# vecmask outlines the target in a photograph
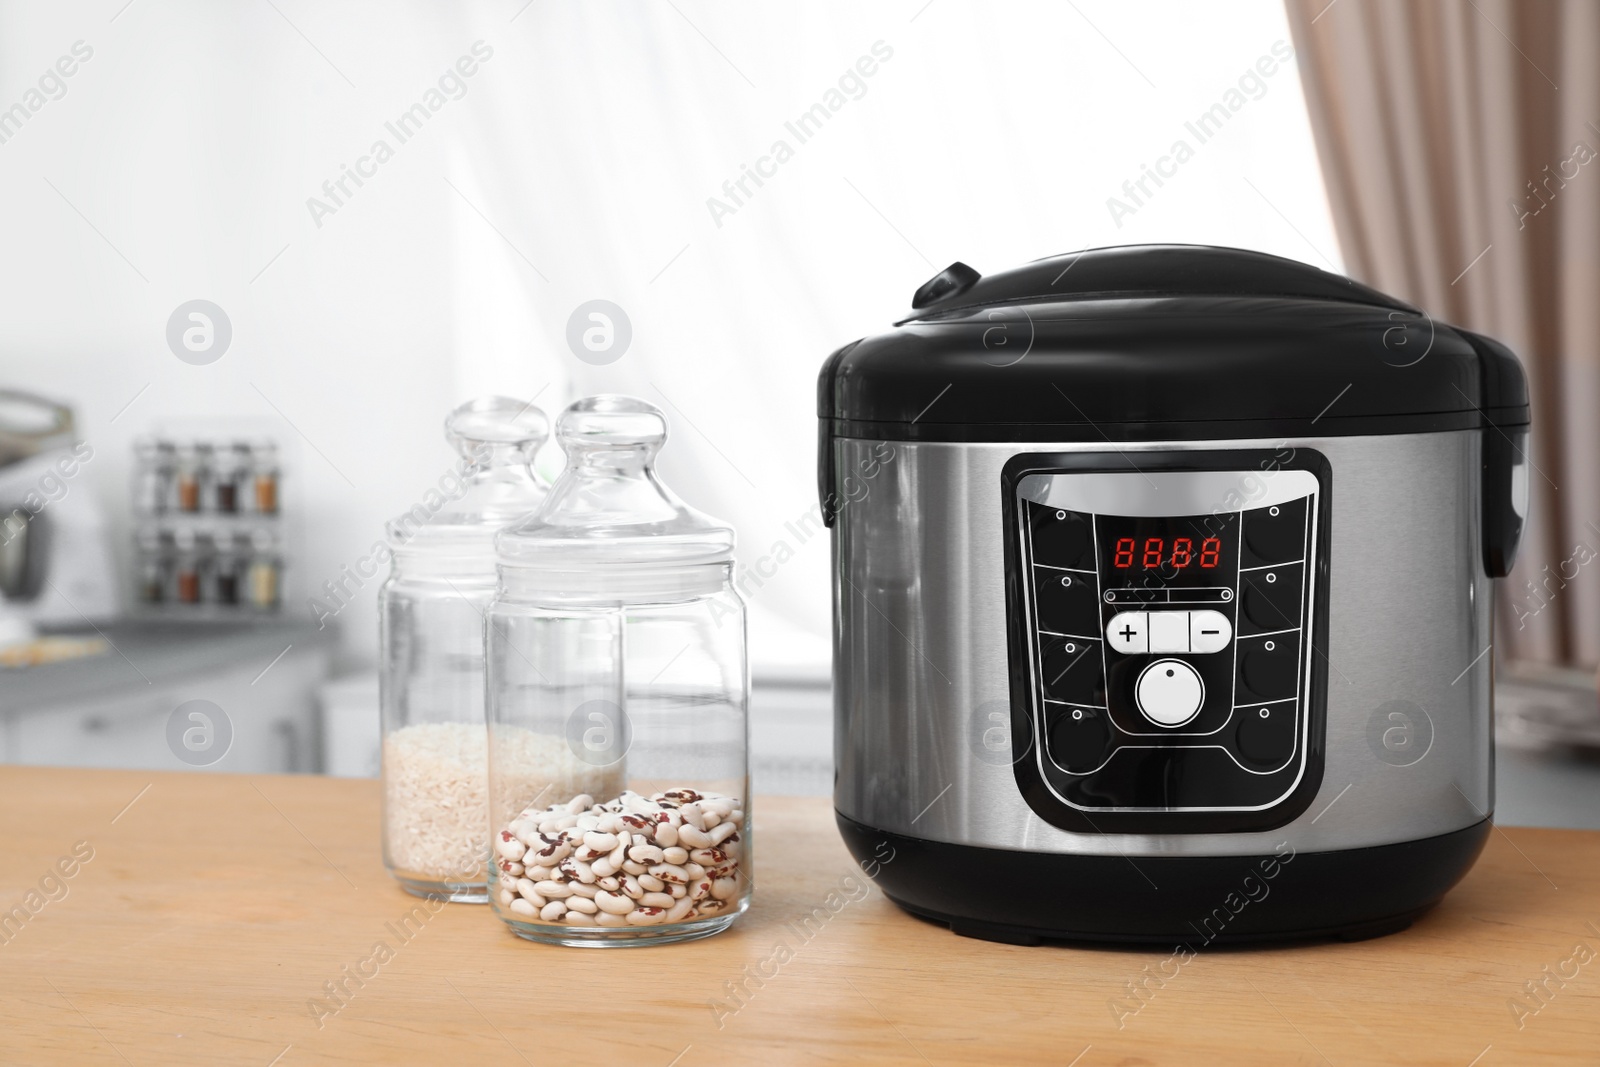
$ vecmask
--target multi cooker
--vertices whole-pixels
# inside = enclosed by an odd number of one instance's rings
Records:
[[[1489,833],[1492,807],[1492,581],[1510,569],[1526,514],[1528,398],[1522,367],[1507,348],[1345,278],[1278,257],[1217,247],[1138,246],[1082,251],[986,277],[957,262],[918,289],[904,321],[834,352],[819,375],[820,498],[833,533],[836,815],[848,847],[900,907],[968,935],[1027,944],[1044,938],[1201,943],[1322,936],[1361,938],[1405,927],[1467,873]]]

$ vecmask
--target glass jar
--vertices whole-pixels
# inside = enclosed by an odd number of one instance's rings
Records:
[[[175,559],[173,567],[174,581],[174,599],[177,603],[194,605],[201,602],[201,552],[194,530],[190,528],[180,528],[174,532]]]
[[[215,510],[223,514],[234,514],[240,510],[240,483],[247,474],[249,466],[248,444],[237,442],[217,450],[212,482]]]
[[[391,874],[412,894],[481,903],[487,899],[485,866],[489,850],[484,689],[484,612],[492,598],[495,580],[493,537],[502,526],[535,510],[549,488],[532,470],[533,456],[548,437],[548,417],[532,404],[504,397],[486,397],[461,405],[445,420],[446,435],[462,459],[423,500],[387,526],[392,572],[379,592],[384,861]]]
[[[225,529],[214,534],[215,554],[211,573],[212,593],[210,600],[214,603],[231,607],[238,605],[240,600],[240,574],[242,561],[248,557],[249,542],[237,534],[231,534]]]
[[[164,540],[162,532],[152,525],[139,528],[137,535],[138,596],[140,601],[147,604],[159,604],[167,599],[168,575],[172,559],[170,537]]]
[[[249,447],[250,476],[253,487],[253,512],[264,515],[277,514],[280,504],[280,474],[276,444],[269,440],[262,440]]]
[[[751,889],[745,610],[732,582],[734,532],[682,504],[659,480],[652,466],[668,429],[660,410],[635,398],[601,395],[571,405],[556,426],[568,463],[541,510],[498,536],[499,584],[488,615],[489,792],[497,869],[490,896],[498,916],[525,939],[578,947],[685,941],[724,930],[747,908]]]
[[[247,572],[247,592],[250,608],[261,611],[271,611],[278,607],[281,590],[281,579],[283,564],[282,550],[277,538],[270,529],[260,528],[250,534],[250,560]]]
[[[134,510],[139,515],[156,515],[166,511],[170,500],[170,489],[175,469],[175,451],[171,441],[142,439],[135,443],[136,471]]]
[[[199,452],[193,444],[185,444],[176,447],[174,454],[175,475],[174,480],[175,510],[188,513],[199,512],[201,502],[201,470]]]

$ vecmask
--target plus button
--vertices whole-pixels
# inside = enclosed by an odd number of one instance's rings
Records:
[[[1105,633],[1111,648],[1124,655],[1142,654],[1149,651],[1149,613],[1142,611],[1117,612],[1106,625]]]

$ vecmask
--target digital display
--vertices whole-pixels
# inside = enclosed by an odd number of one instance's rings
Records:
[[[1180,536],[1171,539],[1170,548],[1167,539],[1160,537],[1147,537],[1141,542],[1133,537],[1121,537],[1117,539],[1113,556],[1113,566],[1118,569],[1134,568],[1136,559],[1140,569],[1153,570],[1165,567],[1178,571],[1197,565],[1205,570],[1217,567],[1221,559],[1222,543],[1220,537],[1208,537],[1201,539],[1198,553],[1195,547],[1195,538]]]
[[[1239,512],[1210,515],[1176,516],[1095,516],[1098,564],[1104,577],[1122,576],[1119,583],[1140,586],[1208,587],[1233,586],[1239,561]]]

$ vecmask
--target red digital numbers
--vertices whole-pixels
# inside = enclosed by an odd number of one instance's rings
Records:
[[[1114,558],[1114,566],[1120,569],[1125,569],[1131,567],[1134,554],[1135,540],[1130,537],[1118,538]]]
[[[1189,537],[1175,538],[1170,561],[1173,567],[1180,569],[1187,567],[1192,561],[1192,541]]]
[[[1112,564],[1118,569],[1131,569],[1137,554],[1143,569],[1156,569],[1167,565],[1176,570],[1186,569],[1197,561],[1201,569],[1213,569],[1220,565],[1222,545],[1220,537],[1208,537],[1203,539],[1197,558],[1194,551],[1193,540],[1187,537],[1174,538],[1169,553],[1165,539],[1157,537],[1145,538],[1141,552],[1134,537],[1117,538]]]
[[[1162,563],[1164,539],[1152,537],[1146,539],[1142,559],[1144,569],[1152,569],[1160,567]]]

